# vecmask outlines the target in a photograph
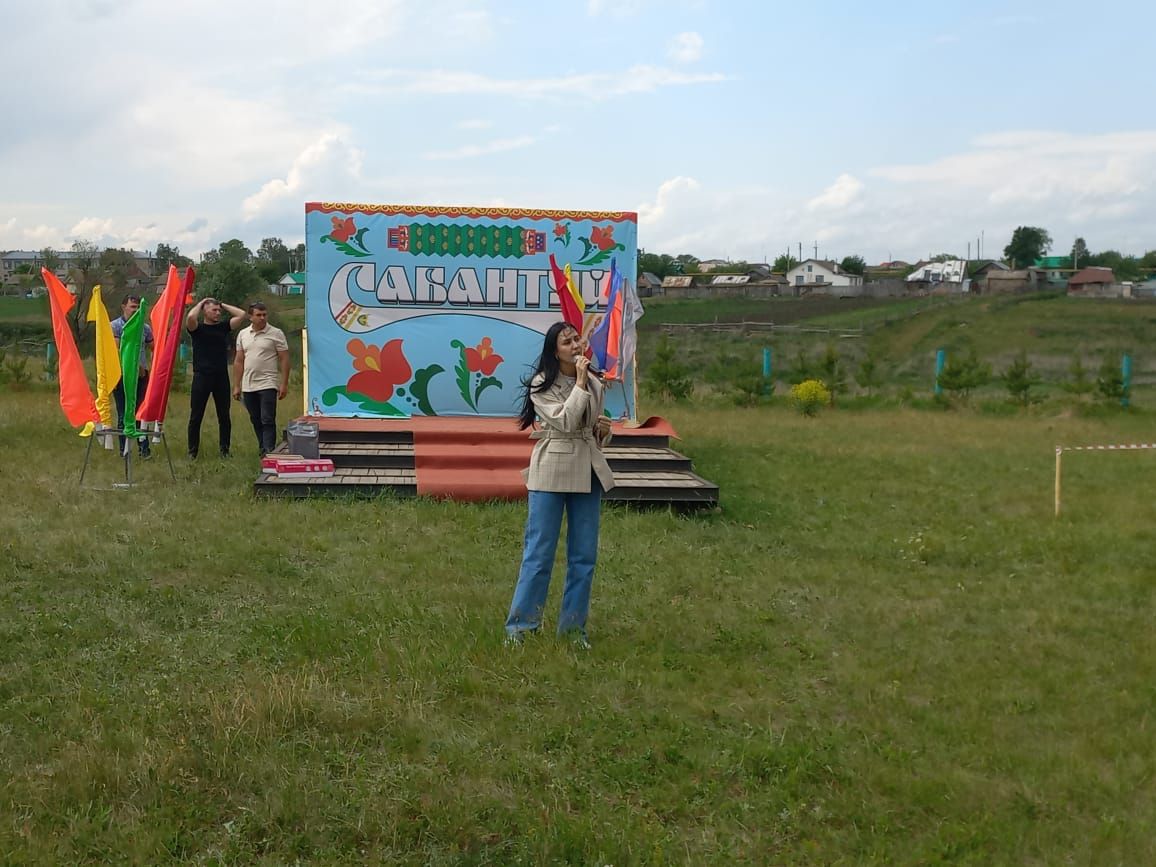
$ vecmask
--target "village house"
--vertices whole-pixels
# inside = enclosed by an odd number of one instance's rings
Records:
[[[1081,270],[1072,275],[1068,282],[1068,295],[1084,297],[1120,297],[1123,293],[1123,287],[1116,284],[1114,273],[1110,268],[1098,267],[1088,267]]]
[[[818,294],[841,295],[860,295],[863,282],[863,276],[845,272],[836,262],[811,258],[803,261],[786,273],[785,277],[793,293],[797,295]]]

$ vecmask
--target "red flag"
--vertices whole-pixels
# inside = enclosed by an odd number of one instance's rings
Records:
[[[76,428],[100,421],[100,417],[67,317],[68,312],[76,305],[76,299],[50,270],[42,267],[41,271],[49,296],[53,331],[59,357],[58,370],[60,405],[69,423]]]
[[[160,301],[153,307],[150,317],[150,323],[153,334],[153,351],[154,357],[163,354],[165,341],[168,335],[168,327],[171,314],[171,309],[179,300],[176,295],[180,287],[180,279],[175,265],[170,264],[165,288],[162,293]]]
[[[170,282],[165,292],[166,297],[171,295],[171,309],[168,317],[161,323],[168,336],[158,353],[154,353],[154,363],[144,399],[136,415],[138,421],[163,422],[165,417],[181,340],[181,329],[187,301],[191,297],[195,280],[195,270],[190,266],[186,269],[183,285],[179,282]],[[171,281],[175,271],[174,267],[170,272]],[[157,338],[154,330],[154,345]]]
[[[569,283],[564,272],[558,265],[553,254],[549,254],[549,261],[554,278],[556,295],[559,299],[562,309],[563,319],[581,333],[583,326],[583,311],[579,308],[569,287]]]

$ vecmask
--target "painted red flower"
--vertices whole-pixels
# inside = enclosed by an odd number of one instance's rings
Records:
[[[556,223],[553,232],[555,237],[558,238],[564,237],[567,232],[568,228],[567,224],[560,223]]]
[[[336,216],[331,217],[333,227],[329,236],[335,241],[345,243],[356,233],[356,228],[352,217],[343,218]]]
[[[616,243],[613,237],[613,225],[609,225],[605,227],[593,227],[591,231],[590,241],[592,245],[603,251],[609,250],[614,247]]]
[[[396,387],[409,381],[412,375],[412,368],[402,352],[402,339],[390,340],[380,347],[365,344],[359,339],[353,339],[347,345],[347,350],[353,357],[354,374],[347,383],[347,391],[363,395],[375,401],[386,402],[391,398]]]
[[[484,337],[477,347],[468,347],[464,350],[466,357],[467,369],[471,372],[479,372],[487,376],[491,376],[499,365],[504,359],[493,350],[491,337]]]

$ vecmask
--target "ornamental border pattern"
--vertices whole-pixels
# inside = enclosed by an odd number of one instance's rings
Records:
[[[460,206],[379,205],[333,202],[308,202],[305,206],[306,213],[314,212],[329,213],[338,212],[345,213],[356,212],[368,215],[373,214],[432,217],[551,220],[637,222],[637,214],[633,212],[591,211],[573,211],[521,208],[507,208]]]

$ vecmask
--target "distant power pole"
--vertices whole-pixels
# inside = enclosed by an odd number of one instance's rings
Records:
[[[817,239],[814,244],[814,258],[818,260],[818,248]]]

